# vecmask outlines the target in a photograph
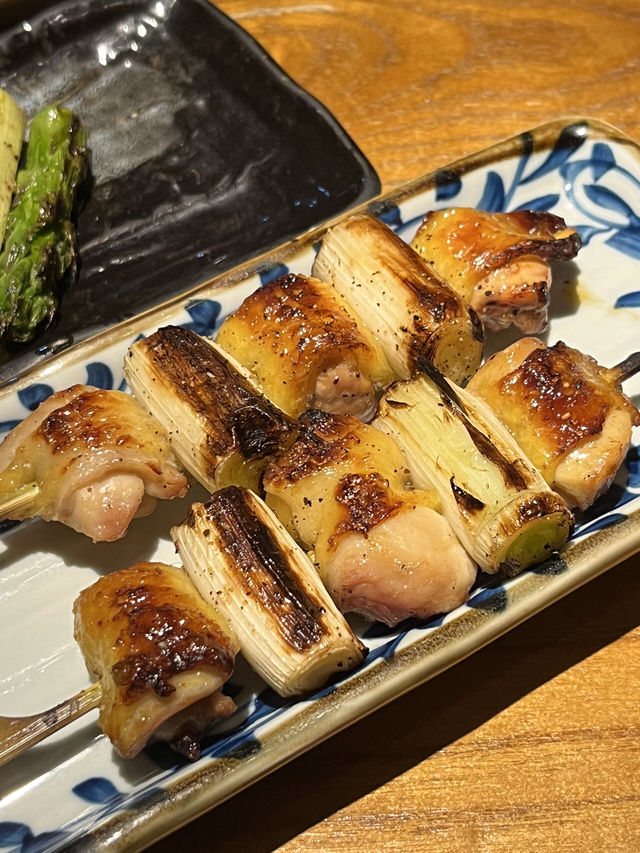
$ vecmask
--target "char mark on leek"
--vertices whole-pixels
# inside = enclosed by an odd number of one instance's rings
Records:
[[[274,611],[283,637],[293,649],[301,652],[315,645],[327,631],[318,617],[320,613],[317,603],[310,599],[289,571],[281,551],[267,527],[257,517],[249,505],[242,490],[233,485],[215,493],[205,505],[205,518],[215,524],[224,548],[233,559],[236,580],[249,594],[257,595],[264,604]]]
[[[50,323],[58,306],[62,283],[67,274],[76,275],[76,234],[72,220],[75,215],[79,187],[88,175],[89,163],[85,132],[76,116],[68,110],[57,106],[48,106],[33,119],[23,167],[19,169],[16,181],[16,194],[8,217],[4,245],[0,258],[0,337],[7,343],[19,344],[30,341],[43,326]]]
[[[460,487],[455,482],[455,477],[452,475],[450,479],[451,489],[457,503],[462,512],[468,515],[481,511],[485,508],[485,504],[480,500]]]

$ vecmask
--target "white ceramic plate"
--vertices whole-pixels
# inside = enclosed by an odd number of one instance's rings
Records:
[[[303,701],[283,701],[267,688],[240,661],[229,688],[240,710],[215,731],[198,762],[186,765],[163,748],[153,747],[129,763],[119,759],[97,726],[95,711],[3,768],[0,781],[0,850],[132,850],[144,847],[360,717],[443,670],[640,548],[640,469],[636,439],[613,489],[580,522],[575,538],[562,556],[505,583],[493,579],[475,586],[468,603],[447,616],[391,630],[377,624],[358,628],[370,651],[366,664],[357,672]],[[613,365],[638,346],[640,327],[640,212],[640,150],[613,128],[593,121],[579,120],[543,126],[457,163],[374,202],[372,208],[404,236],[411,237],[421,215],[429,209],[457,204],[496,210],[523,207],[549,209],[580,230],[585,245],[576,262],[556,268],[548,342],[561,339],[596,356],[602,364]],[[82,657],[72,637],[72,603],[77,593],[101,574],[146,559],[176,562],[167,530],[185,517],[189,500],[203,496],[194,488],[187,500],[165,503],[151,517],[134,522],[127,537],[121,542],[97,545],[61,525],[31,521],[5,531],[0,540],[0,714],[31,714],[56,704],[89,684]],[[165,305],[63,353],[0,394],[0,437],[50,393],[78,382],[116,389],[122,386],[121,360],[129,344],[137,337],[168,323],[188,323],[199,332],[211,334],[227,313],[262,282],[284,271],[309,272],[315,243],[323,230],[318,229]],[[638,402],[640,380],[629,380],[627,391]],[[508,341],[505,335],[492,342],[495,349]]]

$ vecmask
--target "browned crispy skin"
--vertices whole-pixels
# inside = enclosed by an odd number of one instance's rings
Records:
[[[475,568],[436,509],[438,501],[430,491],[413,491],[404,459],[394,442],[383,433],[352,418],[312,410],[300,418],[301,433],[290,449],[268,465],[263,479],[268,501],[304,546],[314,550],[316,563],[325,585],[341,610],[358,612],[391,625],[411,616],[424,617],[451,609],[464,601],[475,576]]]
[[[124,535],[134,515],[150,511],[156,498],[171,498],[184,495],[188,486],[186,478],[179,468],[162,429],[129,394],[76,385],[49,398],[10,433],[0,447],[0,500],[8,498],[27,483],[37,483],[40,490],[34,502],[12,513],[10,517],[20,519],[39,516],[47,520],[58,520],[99,541],[111,541]]]
[[[287,414],[296,417],[311,406],[329,411],[354,414],[368,420],[375,412],[375,390],[389,383],[394,378],[374,337],[361,327],[345,303],[331,286],[315,278],[290,273],[269,283],[246,298],[240,307],[225,320],[217,335],[217,342],[257,378],[266,395]]]
[[[433,268],[438,271],[478,314],[489,328],[501,328],[512,322],[526,333],[539,332],[545,327],[551,277],[548,264],[574,258],[582,244],[576,230],[567,227],[563,219],[550,213],[524,210],[507,213],[490,213],[462,207],[427,213],[411,244]]]
[[[640,413],[623,393],[613,371],[600,367],[594,359],[560,342],[549,348],[535,338],[525,338],[489,360],[469,382],[469,389],[484,397],[515,437],[522,448],[550,485],[562,493],[570,504],[584,509],[607,487],[622,461],[631,437],[631,426],[640,424]],[[571,476],[576,482],[568,482],[572,452],[582,465]]]
[[[105,576],[80,594],[74,605],[76,638],[82,650],[91,676],[102,681],[103,695],[100,712],[100,725],[123,757],[133,757],[169,719],[181,714],[181,727],[171,726],[171,740],[190,743],[190,756],[194,757],[203,724],[203,705],[208,705],[209,714],[204,714],[207,726],[214,714],[225,716],[234,709],[218,695],[219,688],[233,672],[235,648],[226,627],[209,604],[202,600],[190,581],[181,569],[157,563],[140,563]],[[186,710],[190,708],[196,712],[192,717]]]
[[[335,528],[328,539],[330,547],[340,535],[354,530],[364,534],[403,504],[393,492],[410,488],[408,473],[401,455],[389,439],[370,427],[362,429],[348,416],[331,415],[317,410],[310,410],[299,419],[300,433],[289,451],[273,461],[266,470],[264,480],[268,491],[274,494],[314,478],[319,482],[324,479],[329,486],[328,495],[336,500],[328,503],[319,510],[325,516],[335,515]],[[309,498],[303,498],[303,506],[309,506]]]

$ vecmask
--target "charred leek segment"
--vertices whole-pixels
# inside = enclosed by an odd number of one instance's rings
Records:
[[[135,757],[151,738],[169,741],[175,749],[193,760],[199,756],[199,739],[214,719],[226,717],[236,709],[233,701],[219,691],[233,671],[237,642],[224,619],[210,602],[202,600],[194,586],[182,569],[158,563],[139,563],[131,567],[106,575],[81,593],[74,603],[75,637],[81,648],[90,674],[101,682],[100,725],[123,758]]]
[[[270,456],[283,450],[292,439],[293,423],[263,395],[222,350],[211,341],[186,328],[166,327],[133,344],[125,358],[124,371],[127,382],[138,399],[166,430],[175,453],[188,471],[210,491],[233,482],[257,489],[261,472]]]
[[[3,244],[7,221],[7,217],[16,185],[16,178],[25,129],[25,114],[15,101],[5,92],[0,89],[0,249]]]
[[[301,551],[265,504],[252,492],[233,486],[216,492],[206,504],[194,503],[185,522],[170,531],[186,570],[203,596],[222,612],[234,627],[245,657],[258,674],[283,697],[318,689],[334,673],[347,671],[362,662],[365,650],[334,605],[306,555]]]
[[[313,275],[333,285],[379,342],[396,377],[408,378],[415,372],[417,360],[424,357],[451,379],[460,382],[469,377],[479,366],[482,355],[482,330],[474,312],[467,307],[459,295],[389,228],[380,221],[368,215],[357,214],[327,231],[313,266]]]
[[[76,265],[75,229],[71,221],[78,187],[86,176],[88,165],[85,133],[77,118],[68,110],[50,105],[32,120],[24,167],[18,171],[16,193],[8,219],[4,246],[0,259],[0,337],[12,343],[22,343],[33,339],[40,324],[49,323],[58,305],[59,287],[64,275]]]
[[[565,543],[572,529],[573,519],[563,500],[549,488],[540,474],[526,458],[513,438],[481,399],[447,382],[428,365],[423,365],[426,372],[411,381],[394,383],[381,400],[379,415],[374,424],[393,437],[402,448],[417,486],[432,486],[441,499],[444,514],[467,551],[485,572],[512,575],[549,557]]]
[[[294,418],[310,407],[328,411],[354,414],[364,420],[372,419],[376,408],[376,393],[392,381],[393,375],[379,346],[371,334],[359,324],[344,301],[331,286],[314,278],[291,274],[276,279],[249,296],[238,309],[225,320],[218,333],[217,342],[255,376],[269,399]]]

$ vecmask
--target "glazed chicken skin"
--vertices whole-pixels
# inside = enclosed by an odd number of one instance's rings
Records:
[[[640,424],[640,413],[621,390],[621,381],[640,367],[637,357],[633,357],[616,368],[601,368],[594,359],[560,342],[550,347],[533,337],[527,337],[491,357],[470,381],[468,389],[483,397],[507,427],[550,486],[564,498],[569,506],[584,510],[608,489],[623,461],[631,439],[632,427]]]
[[[170,741],[173,748],[192,759],[198,757],[201,737],[213,720],[229,716],[236,709],[233,701],[219,691],[233,671],[237,644],[225,622],[200,595],[182,569],[158,563],[143,562],[103,577],[79,595],[74,604],[75,625],[74,633],[92,678],[101,681],[102,694],[99,723],[121,756],[132,759],[150,739]]]
[[[412,491],[403,456],[391,438],[352,417],[309,411],[300,418],[301,433],[290,449],[268,465],[263,480],[268,503],[301,544],[312,551],[322,580],[342,612],[356,612],[392,625],[410,617],[424,618],[453,609],[464,601],[477,571],[438,510],[438,501],[430,490]]]
[[[0,446],[0,501],[7,500],[32,483],[38,484],[38,492],[33,501],[2,516],[18,520],[38,516],[48,521],[57,520],[97,541],[114,541],[124,536],[133,518],[151,513],[158,498],[169,499],[183,496],[189,486],[173,455],[162,429],[128,394],[80,385],[75,385],[48,398],[10,433]]]
[[[564,220],[550,213],[524,210],[507,213],[490,213],[462,207],[431,212],[426,215],[411,245],[435,271],[436,269],[476,312],[487,331],[498,331],[512,324],[525,334],[539,333],[546,328],[552,276],[550,266],[552,262],[574,258],[581,246],[581,240],[575,229],[567,228]]]
[[[316,278],[290,274],[274,280],[247,297],[239,308],[225,320],[218,332],[217,343],[255,376],[267,397],[290,416],[297,417],[309,408],[356,416],[366,421],[374,417],[377,391],[392,382],[393,375],[376,340],[358,321],[335,289]]]

